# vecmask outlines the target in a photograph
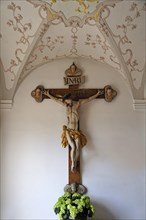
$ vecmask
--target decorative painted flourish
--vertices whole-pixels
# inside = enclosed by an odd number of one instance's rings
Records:
[[[94,11],[90,14],[89,12],[83,19],[79,19],[81,18],[76,16],[74,17],[70,17],[67,19],[62,12],[57,12],[52,9],[53,4],[57,3],[57,1],[51,2],[53,1],[46,0],[48,1],[42,0],[26,0],[30,3],[36,8],[38,7],[39,9],[38,11],[40,16],[40,11],[41,13],[44,9],[45,13],[47,10],[48,23],[44,23],[42,28],[40,32],[40,36],[42,39],[44,35],[48,29],[50,25],[57,25],[61,22],[63,22],[66,28],[67,27],[71,27],[71,37],[72,41],[71,48],[69,52],[69,54],[56,55],[53,59],[60,58],[65,57],[79,56],[79,52],[77,47],[78,37],[77,33],[79,28],[81,28],[86,24],[88,24],[92,26],[95,25],[99,18],[100,14],[100,13],[104,11],[104,7],[106,7],[108,12],[109,12],[108,6],[113,8],[116,4],[112,2],[102,1],[101,0],[99,4],[95,4],[99,6],[95,11]],[[41,52],[42,54],[45,48],[43,45],[39,47],[38,45],[37,45],[30,57],[25,67],[24,71],[28,72],[35,68],[36,65],[41,65],[44,63],[49,62],[52,58],[51,59],[49,55],[44,52],[44,54],[43,58],[39,59],[41,64],[37,64],[38,57]],[[116,69],[121,69],[120,65],[116,60],[115,62],[116,59],[112,53],[108,55],[109,59],[109,61],[107,62],[113,63]],[[104,22],[100,22],[100,28],[108,37],[108,31],[106,26]],[[108,46],[105,42],[101,42],[102,46],[102,49],[106,52]],[[101,55],[98,59],[98,61],[105,62],[105,57]],[[87,55],[86,57],[92,58],[91,55]],[[105,2],[103,3],[101,5],[101,2]],[[95,21],[94,23],[93,25],[93,21]],[[68,0],[66,0],[67,3]],[[97,3],[99,2],[98,0]]]
[[[85,45],[88,46],[92,47],[94,49],[98,48],[99,46],[100,45],[103,51],[104,55],[108,53],[110,51],[112,51],[112,48],[108,45],[104,36],[100,37],[100,35],[98,34],[94,36],[96,37],[94,37],[90,34],[86,34],[86,38]],[[114,63],[116,69],[121,70],[121,66],[120,65],[116,60],[115,62],[116,57],[112,55],[109,55],[109,58],[110,62]],[[106,61],[105,60],[104,56],[100,56],[99,59],[102,62]]]
[[[47,48],[51,51],[53,51],[56,47],[59,44],[63,44],[64,42],[64,36],[57,36],[54,38],[47,36],[44,40],[44,36],[49,27],[49,24],[43,24],[43,26],[40,32],[40,35],[41,39],[39,43],[35,48],[33,51],[33,54],[30,55],[29,61],[28,61],[26,66],[25,67],[25,71],[29,71],[29,70],[34,68],[35,64],[36,59],[37,60],[40,53],[43,54],[44,52],[44,55],[42,59],[41,63],[45,61],[45,62],[53,59],[51,58],[45,53],[45,49],[47,49]],[[78,23],[80,20],[79,21],[73,18],[73,19],[69,21],[69,24],[72,26],[71,31],[72,35],[71,36],[72,42],[70,52],[67,56],[70,57],[68,56],[76,55],[78,51],[77,50],[77,41],[78,39],[77,34],[78,28],[75,26],[78,26]],[[55,57],[57,58],[60,56],[58,55]]]
[[[98,22],[100,16],[104,11],[104,18],[106,18],[108,17],[110,13],[110,9],[107,7],[115,7],[116,3],[121,1],[123,0],[116,0],[112,1],[104,0],[72,0],[72,2],[75,2],[77,6],[74,9],[72,17],[75,13],[76,12],[86,15],[89,19],[94,20],[97,22]],[[63,9],[58,11],[54,10],[55,7],[54,6],[58,4],[59,5],[61,3],[70,3],[70,0],[30,0],[26,0],[36,8],[38,7],[39,8],[38,11],[39,16],[43,19],[47,17],[49,21],[55,20],[56,18],[58,19],[61,14],[61,18],[63,14],[64,16],[65,17]],[[106,10],[106,14],[105,12]]]
[[[87,15],[83,20],[78,17],[71,17],[67,19],[65,17],[63,13],[59,15],[59,13],[55,12],[60,17],[60,21],[56,23],[55,21],[55,24],[52,15],[51,16],[49,20],[50,21],[52,21],[47,24],[44,24],[42,28],[40,34],[41,39],[44,35],[48,29],[50,25],[57,25],[61,22],[63,22],[66,28],[67,27],[71,27],[71,31],[72,35],[71,34],[72,41],[71,48],[68,54],[56,55],[57,56],[52,58],[49,56],[44,52],[44,55],[42,59],[41,57],[41,62],[38,64],[34,61],[37,61],[40,52],[42,54],[45,48],[42,43],[42,46],[37,46],[31,55],[25,67],[24,71],[28,72],[35,68],[37,64],[38,65],[41,65],[50,61],[51,60],[58,58],[70,57],[74,56],[79,57],[79,56],[83,57],[84,55],[79,54],[78,47],[77,49],[78,37],[77,33],[79,29],[80,28],[81,28],[86,24],[88,24],[92,26],[97,24],[95,22],[94,24],[89,20],[97,20],[94,18],[94,14],[97,14],[95,10],[94,13]],[[101,55],[98,59],[94,58],[90,55],[86,55],[85,57],[88,58],[86,57],[96,60],[107,63],[107,62],[112,65],[113,64],[116,69],[121,70],[121,67],[112,53],[108,55],[109,59],[109,61],[106,60],[104,56]],[[97,36],[98,40],[100,43],[105,54],[108,49],[110,51],[111,48],[107,45],[105,39],[103,42],[100,38],[100,36]],[[104,30],[104,34],[108,35],[108,31],[106,25],[102,24],[100,29]],[[115,4],[112,4],[108,5],[114,7]],[[39,0],[39,5],[36,5],[36,7],[40,6],[40,2]],[[35,4],[38,4],[38,1],[35,1]],[[55,18],[54,19],[58,17],[54,13]],[[31,1],[32,2],[34,0],[28,0],[29,2]],[[98,12],[99,14],[99,10],[97,10]]]
[[[72,37],[72,47],[70,51],[71,54],[76,54],[77,53],[77,49],[76,44],[77,46],[77,38],[78,40],[77,31],[78,31],[77,27],[73,27],[71,30],[72,34],[71,39]]]
[[[29,31],[31,30],[32,26],[32,25],[30,22],[26,23],[23,21],[23,17],[20,13],[21,9],[21,6],[14,4],[16,3],[10,2],[12,3],[8,5],[8,8],[12,13],[13,18],[8,20],[7,25],[12,28],[13,28],[13,30],[18,32],[20,35],[20,37],[18,41],[16,41],[17,46],[18,44],[23,47],[24,45],[26,48],[24,52],[20,47],[15,50],[15,58],[10,60],[10,66],[6,69],[4,69],[4,72],[11,73],[13,77],[12,77],[11,81],[15,81],[14,80],[16,76],[15,73],[14,68],[19,66],[22,61],[20,57],[25,54],[27,49],[30,45],[30,38],[32,38],[35,36],[29,35]]]
[[[31,69],[32,67],[33,69],[33,63],[37,60],[38,56],[39,53],[44,54],[43,59],[42,57],[42,62],[46,61],[50,59],[48,55],[46,55],[45,51],[44,53],[45,49],[50,49],[48,50],[53,51],[56,47],[59,44],[63,44],[64,42],[64,37],[62,36],[57,36],[54,38],[53,38],[49,36],[48,35],[45,39],[41,39],[38,45],[33,52],[33,55],[32,53],[28,62],[27,61],[27,66],[25,66],[25,70],[27,70],[27,71]]]
[[[139,66],[137,59],[135,59],[132,50],[129,48],[125,50],[127,51],[123,51],[122,46],[127,44],[131,44],[132,43],[129,38],[128,35],[128,31],[132,31],[137,28],[137,24],[135,23],[136,19],[138,19],[143,11],[146,11],[146,3],[144,3],[142,8],[139,9],[137,4],[132,2],[130,10],[131,11],[133,12],[133,16],[126,16],[125,18],[125,22],[123,24],[117,25],[117,29],[120,29],[122,32],[122,37],[121,35],[117,35],[113,34],[114,37],[118,39],[118,47],[120,48],[121,52],[126,57],[126,63],[131,74],[134,71],[138,72],[142,72],[143,70],[143,68],[141,69],[138,68],[138,64]],[[133,80],[135,80],[134,78]]]
[[[45,41],[42,39],[41,39],[39,44],[37,48],[36,46],[36,50],[38,50],[42,53],[45,51],[43,50],[47,48],[51,51],[54,50],[57,44],[63,44],[64,42],[64,37],[62,36],[57,36],[53,39],[49,36],[47,36],[45,40]]]
[[[93,48],[96,48],[100,45],[104,52],[105,55],[108,49],[109,50],[110,49],[109,45],[106,44],[106,40],[104,38],[104,41],[102,36],[102,38],[97,34],[94,39],[93,36],[90,34],[86,34],[86,38],[85,45],[90,46]]]
[[[76,0],[76,1],[79,5],[80,6],[76,8],[76,11],[82,13],[87,14],[89,12],[90,6],[88,3],[97,3],[98,5],[99,1],[100,0]]]
[[[89,12],[91,4],[96,3],[94,4],[98,4],[100,0],[71,0],[75,2],[80,6],[78,6],[76,7],[75,11],[80,13],[84,13],[85,14]],[[40,1],[36,0],[34,1],[32,0],[26,0],[28,1],[36,6],[37,4],[37,7],[40,2],[46,4],[50,7],[52,8],[54,5],[58,3],[58,0],[38,0]],[[70,0],[60,0],[60,2],[65,3],[70,2]]]

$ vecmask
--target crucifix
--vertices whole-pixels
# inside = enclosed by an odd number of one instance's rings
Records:
[[[63,125],[62,140],[62,147],[68,147],[69,151],[68,155],[69,177],[68,183],[65,188],[65,191],[76,192],[83,194],[86,192],[86,188],[81,184],[80,159],[80,152],[82,148],[86,145],[87,139],[83,133],[80,129],[79,120],[79,110],[82,105],[92,101],[97,98],[104,98],[106,102],[111,102],[118,93],[109,85],[108,85],[101,89],[95,88],[97,89],[79,89],[79,86],[85,82],[85,78],[82,74],[82,71],[74,63],[65,71],[64,84],[69,86],[68,88],[54,89],[46,89],[40,85],[36,87],[36,89],[31,92],[32,97],[38,102],[42,102],[45,99],[51,99],[56,102],[60,104],[66,108],[67,124]]]

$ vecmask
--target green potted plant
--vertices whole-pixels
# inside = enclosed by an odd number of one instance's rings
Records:
[[[95,211],[95,210],[94,206],[90,203],[90,199],[88,196],[82,195],[78,193],[66,192],[63,196],[59,197],[58,200],[54,206],[54,212],[57,214],[59,214],[60,220],[67,220],[72,219],[81,220],[85,220],[88,218],[86,217],[91,217],[94,215]]]

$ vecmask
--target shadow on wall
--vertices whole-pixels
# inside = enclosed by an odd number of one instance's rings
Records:
[[[117,217],[106,207],[102,204],[101,203],[97,203],[93,202],[93,204],[96,209],[95,215],[93,219],[94,220],[117,220]]]

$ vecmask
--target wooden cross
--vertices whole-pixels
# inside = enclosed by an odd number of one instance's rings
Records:
[[[65,71],[66,77],[65,76],[64,79],[65,84],[69,85],[69,87],[68,88],[52,89],[46,89],[42,86],[40,85],[35,88],[31,93],[32,96],[37,102],[41,102],[45,99],[50,99],[48,98],[54,97],[52,98],[58,101],[60,100],[66,99],[73,100],[71,101],[76,102],[80,100],[87,100],[94,96],[100,91],[100,93],[97,98],[105,99],[105,101],[110,102],[114,99],[113,98],[117,95],[117,93],[110,85],[103,87],[105,88],[85,89],[79,89],[79,85],[83,83],[85,80],[84,76],[82,76],[82,72],[74,63]],[[73,183],[77,184],[81,184],[80,160],[80,153],[77,160],[75,172],[72,172],[71,165],[72,161],[71,160],[71,148],[69,145],[68,158],[69,158],[68,163],[69,168],[68,173],[69,178],[68,181],[69,185],[73,184]],[[46,94],[48,94],[52,95],[50,97]],[[78,124],[78,131],[79,129],[79,122]]]

